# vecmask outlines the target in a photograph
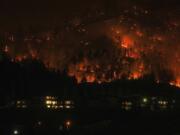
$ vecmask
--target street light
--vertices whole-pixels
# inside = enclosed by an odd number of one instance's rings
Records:
[[[69,129],[71,127],[72,123],[70,120],[67,120],[65,123],[66,128]]]
[[[18,135],[19,133],[19,132],[16,128],[13,132],[14,135]]]
[[[146,103],[148,102],[148,99],[147,98],[143,98],[143,102]]]

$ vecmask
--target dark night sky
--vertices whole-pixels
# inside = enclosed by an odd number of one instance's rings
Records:
[[[111,11],[122,8],[127,8],[131,6],[132,4],[136,5],[137,4],[142,4],[150,8],[156,8],[154,9],[163,8],[171,8],[178,7],[180,2],[178,1],[180,0],[128,0],[130,1],[124,0],[92,0],[41,0],[3,0],[5,1],[1,1],[0,8],[0,13],[1,19],[0,24],[4,26],[15,26],[15,24],[28,24],[45,23],[49,23],[53,21],[57,22],[75,15],[81,14],[86,14],[89,10],[93,10],[93,8],[97,8],[95,9],[101,8],[106,11]]]

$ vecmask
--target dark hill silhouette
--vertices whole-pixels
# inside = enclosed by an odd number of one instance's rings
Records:
[[[146,95],[147,96],[155,96],[176,97],[180,97],[180,91],[178,87],[171,86],[167,83],[158,84],[154,81],[154,77],[150,74],[142,79],[136,80],[127,80],[123,79],[114,81],[110,83],[104,83],[100,84],[94,83],[87,83],[77,84],[75,78],[69,77],[66,71],[62,72],[54,70],[47,69],[41,61],[31,59],[27,59],[20,62],[12,62],[10,58],[6,55],[2,53],[0,61],[0,96],[1,102],[15,98],[28,98],[36,96],[54,95],[59,96],[63,98],[73,98],[79,100],[87,99],[85,100],[97,98],[96,99],[113,97],[132,96],[137,95],[142,96]]]

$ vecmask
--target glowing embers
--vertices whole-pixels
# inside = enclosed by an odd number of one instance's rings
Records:
[[[74,107],[74,102],[70,100],[63,100],[63,101],[58,99],[57,97],[50,96],[46,96],[45,99],[45,105],[47,109],[73,109]]]
[[[8,53],[9,51],[9,47],[6,45],[4,49],[4,52]]]
[[[130,71],[132,71],[129,75],[128,79],[131,80],[135,80],[140,78],[143,77],[144,73],[145,75],[145,71],[144,64],[140,62],[141,63],[138,62],[133,65],[133,69]]]
[[[133,41],[132,37],[128,36],[123,36],[122,39],[121,46],[124,48],[131,48],[134,44],[134,39]]]
[[[156,42],[161,42],[165,40],[165,38],[163,36],[159,35],[154,35],[152,38],[153,41]]]
[[[144,33],[142,31],[138,30],[134,33],[139,37],[143,37]]]
[[[135,72],[131,73],[128,79],[130,79],[131,81],[131,79],[135,80],[140,78],[142,75],[140,72]]]
[[[23,100],[18,100],[15,102],[16,108],[22,109],[25,108],[27,108],[27,101]]]
[[[176,79],[175,81],[171,81],[169,84],[173,86],[179,87],[180,89],[180,78]]]
[[[75,76],[76,79],[78,83],[85,82],[91,83],[96,82],[96,78],[97,80],[95,72],[95,70],[100,67],[97,67],[100,65],[96,65],[96,64],[92,62],[87,60],[88,59],[83,59],[83,61],[76,64],[73,64],[69,66],[68,72],[69,76]]]
[[[126,36],[121,36],[123,37],[119,39],[120,41],[120,48],[122,51],[122,57],[127,58],[125,57],[135,59],[139,59],[141,58],[141,54],[140,56],[142,50],[137,40],[134,40],[136,39],[132,37],[134,36],[124,35]]]
[[[88,83],[92,83],[95,82],[96,78],[97,77],[93,74],[88,75],[86,76],[86,80]]]
[[[15,58],[15,59],[16,62],[20,62],[28,58],[27,57],[26,55],[17,55]],[[13,59],[13,61],[14,61],[14,60]]]
[[[129,58],[136,59],[140,58],[140,55],[138,49],[135,48],[133,49],[126,50],[125,57]]]

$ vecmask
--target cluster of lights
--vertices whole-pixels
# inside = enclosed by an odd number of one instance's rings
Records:
[[[45,101],[46,108],[53,109],[57,109],[61,106],[58,106],[58,102],[56,97],[48,96],[46,96]]]
[[[121,103],[121,107],[122,109],[127,111],[133,109],[135,107],[139,107],[143,109],[144,108],[151,108],[149,109],[154,110],[155,107],[158,107],[158,109],[163,109],[163,110],[168,108],[169,107],[173,107],[173,103],[174,105],[176,101],[173,99],[172,101],[168,100],[165,100],[159,99],[156,97],[151,97],[153,98],[147,97],[143,97],[140,101],[139,103],[139,100],[135,101],[128,101],[126,100]]]
[[[132,102],[128,101],[124,101],[126,102],[122,102],[122,105],[131,106],[132,106]]]
[[[167,109],[168,105],[168,101],[158,101],[158,102],[160,109]]]
[[[65,101],[63,106],[65,107],[63,108],[69,109],[73,108],[73,102],[68,100],[66,101]]]
[[[27,104],[26,101],[22,100],[18,100],[17,102],[16,100],[16,108],[27,108]]]
[[[67,119],[67,120],[64,121],[63,124],[62,123],[59,127],[59,130],[63,131],[64,130],[70,130],[73,124],[72,120]],[[22,128],[17,127],[11,130],[11,135],[19,135],[23,134],[23,132]],[[36,126],[39,126],[36,128],[41,128],[39,127],[43,124],[42,121],[37,121],[36,125],[37,124]]]
[[[131,110],[132,108],[132,102],[128,101],[124,101],[123,103],[122,101],[122,109],[127,110]]]
[[[166,101],[159,101],[157,102],[161,105],[167,105],[169,103]]]
[[[49,96],[48,95],[45,99],[45,102],[46,108],[51,109],[70,109],[74,108],[74,104],[73,101],[68,100],[66,101],[59,101],[58,98]]]

